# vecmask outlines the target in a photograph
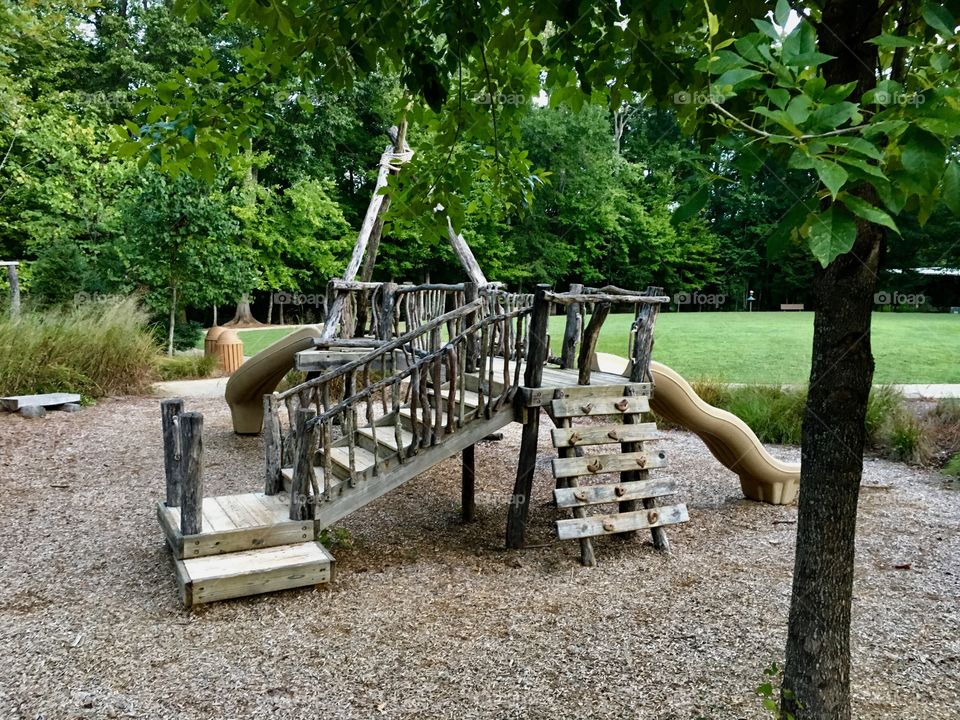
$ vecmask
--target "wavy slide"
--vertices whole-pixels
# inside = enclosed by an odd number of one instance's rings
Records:
[[[743,493],[750,499],[777,505],[791,504],[799,493],[800,464],[786,463],[773,458],[766,450],[751,429],[737,416],[708,404],[700,398],[686,380],[670,368],[657,362],[651,362],[651,372],[654,382],[654,392],[650,405],[655,412],[669,421],[683,426],[700,437],[716,459],[739,476]]]
[[[263,415],[263,396],[272,393],[281,380],[293,368],[296,353],[314,348],[314,339],[320,336],[321,326],[305,326],[279,340],[245,362],[232,375],[226,385],[225,398],[230,408],[234,429],[237,434],[258,434],[262,431]]]

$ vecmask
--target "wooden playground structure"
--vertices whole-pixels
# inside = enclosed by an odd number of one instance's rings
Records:
[[[462,453],[462,511],[465,522],[473,518],[475,506],[474,444],[513,421],[524,424],[516,480],[508,511],[506,542],[508,548],[523,548],[533,482],[541,409],[553,420],[555,498],[558,511],[572,516],[557,520],[558,538],[579,540],[583,564],[596,564],[591,537],[650,529],[657,548],[669,547],[662,527],[688,519],[683,503],[658,506],[656,500],[677,492],[672,481],[650,477],[650,472],[665,465],[665,454],[648,448],[657,438],[656,424],[643,421],[652,387],[648,372],[656,310],[666,299],[656,287],[637,294],[611,287],[556,293],[541,285],[533,294],[508,293],[495,284],[410,285],[332,281],[329,290],[344,310],[339,339],[312,338],[313,348],[296,353],[296,366],[309,373],[307,381],[282,392],[265,393],[261,405],[264,443],[264,486],[261,492],[204,498],[202,488],[202,416],[186,412],[178,399],[163,402],[167,481],[166,501],[158,506],[158,517],[175,558],[181,597],[186,605],[327,581],[332,575],[333,559],[315,540],[334,523],[455,454]],[[605,317],[614,304],[635,308],[628,377],[594,370],[595,346]],[[550,357],[546,324],[554,307],[565,310],[567,321],[562,357]],[[594,307],[590,322],[583,328],[581,308]],[[613,511],[595,512],[603,505],[614,505]]]

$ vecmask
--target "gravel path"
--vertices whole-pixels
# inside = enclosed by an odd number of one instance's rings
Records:
[[[796,511],[743,501],[735,477],[712,459],[694,435],[670,431],[663,442],[692,520],[669,531],[674,552],[668,557],[654,551],[645,537],[598,541],[599,568],[581,569],[576,542],[554,542],[547,473],[551,454],[544,435],[530,535],[535,548],[511,554],[501,550],[506,506],[513,480],[519,431],[512,425],[503,441],[481,445],[478,454],[479,521],[465,528],[458,523],[459,465],[455,458],[345,520],[353,547],[336,547],[339,579],[332,587],[286,592],[205,606],[189,614],[178,607],[170,561],[153,514],[163,486],[158,401],[147,398],[110,399],[79,414],[54,413],[41,421],[0,414],[0,511],[4,520],[0,598],[0,655],[7,662],[0,680],[0,718],[504,718],[649,718],[685,720],[765,717],[751,690],[762,681],[762,669],[782,657],[789,600]],[[888,462],[867,460],[862,496],[853,620],[855,717],[876,719],[955,718],[960,702],[960,493],[947,490],[937,476]],[[239,492],[259,487],[260,442],[232,435],[222,400],[196,399],[187,403],[206,417],[207,494]],[[780,448],[778,456],[796,461],[796,449]]]

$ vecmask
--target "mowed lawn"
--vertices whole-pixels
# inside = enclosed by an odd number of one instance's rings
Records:
[[[668,365],[687,378],[740,383],[803,383],[808,381],[812,343],[813,312],[665,312],[658,317],[655,338],[654,359]],[[960,383],[960,315],[903,313],[874,313],[872,339],[876,364],[875,383]],[[607,317],[597,350],[624,356],[627,351],[627,339],[632,315],[616,314]],[[289,333],[294,328],[277,328],[240,331],[246,354],[252,355]],[[564,317],[554,316],[550,323],[551,345],[558,355],[564,327]]]

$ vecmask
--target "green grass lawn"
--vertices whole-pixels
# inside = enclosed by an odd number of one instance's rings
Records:
[[[734,313],[730,312],[661,313],[657,322],[654,358],[671,367],[689,380],[703,379],[721,382],[761,383],[805,383],[808,379],[812,342],[813,312]],[[875,313],[873,317],[873,349],[876,360],[875,383],[960,383],[960,315],[935,314]],[[607,319],[598,346],[598,351],[626,355],[627,337],[632,315],[614,314]],[[289,333],[292,327],[240,331],[246,354],[252,355]],[[555,315],[550,322],[551,344],[558,355],[565,319]]]

